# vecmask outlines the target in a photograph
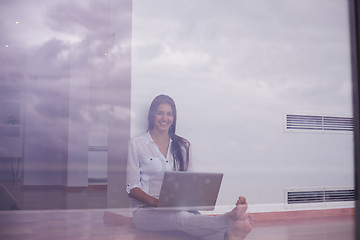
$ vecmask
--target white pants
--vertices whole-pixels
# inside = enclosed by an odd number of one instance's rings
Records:
[[[225,214],[212,216],[204,215],[195,212],[164,210],[158,210],[150,208],[137,208],[133,214],[133,221],[135,226],[139,229],[147,231],[180,231],[207,240],[224,240],[224,234],[228,227],[227,220]]]

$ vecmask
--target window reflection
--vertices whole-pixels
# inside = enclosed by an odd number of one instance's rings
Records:
[[[114,203],[109,200],[111,206],[126,206],[127,202],[121,201],[121,192],[116,188],[113,192],[107,183],[112,177],[115,182],[121,181],[122,169],[126,159],[127,140],[129,136],[130,86],[130,59],[131,5],[130,1],[100,3],[95,1],[85,1],[74,3],[67,1],[54,1],[39,4],[20,2],[4,2],[1,14],[3,18],[1,42],[6,42],[1,50],[0,95],[1,101],[0,105],[1,123],[0,128],[2,184],[11,190],[21,209],[87,208],[87,196],[78,195],[79,199],[70,195],[67,190],[72,188],[72,195],[76,196],[76,191],[90,185],[102,185],[102,203],[97,207],[107,207],[107,194]],[[40,199],[47,199],[51,196],[58,200],[48,204]],[[22,16],[21,20],[14,20],[14,16]],[[71,197],[76,203],[71,203]]]

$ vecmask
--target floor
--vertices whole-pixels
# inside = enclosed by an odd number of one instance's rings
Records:
[[[0,211],[0,239],[5,240],[62,240],[66,239],[87,240],[141,240],[145,239],[152,240],[195,240],[197,239],[181,233],[156,233],[139,231],[133,227],[130,218],[119,215],[118,211],[104,210],[35,210],[31,211]],[[261,221],[256,223],[252,232],[247,236],[246,240],[349,240],[353,240],[354,225],[353,216],[333,216],[308,219],[303,219],[275,221]]]
[[[70,190],[51,188],[23,188],[15,185],[7,184],[8,189],[16,199],[21,210],[0,210],[0,240],[65,240],[83,240],[141,240],[145,239],[152,240],[195,240],[197,239],[182,233],[161,233],[145,232],[135,229],[129,217],[130,210],[126,209],[106,209],[107,203],[107,193],[106,188],[93,188]],[[272,214],[254,214],[255,222],[253,231],[247,236],[246,240],[353,240],[355,228],[353,210],[348,209],[341,211],[323,212],[319,213],[315,211],[308,213],[302,211],[297,213],[293,212],[286,215]]]
[[[22,210],[43,210],[66,209],[92,209],[107,208],[107,191],[106,186],[102,186],[96,185],[85,188],[66,189],[59,186],[37,186],[25,187],[16,182],[8,181],[1,181],[0,183],[7,189],[16,201],[18,207]]]

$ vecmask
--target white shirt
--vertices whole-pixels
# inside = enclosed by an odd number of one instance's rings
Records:
[[[141,136],[131,139],[129,143],[128,159],[127,163],[126,190],[129,194],[131,189],[138,187],[146,193],[153,197],[158,198],[160,194],[160,190],[162,183],[163,176],[165,171],[174,171],[174,160],[172,155],[170,152],[172,141],[170,138],[169,146],[166,157],[161,153],[158,147],[152,138],[149,132],[148,132]],[[138,201],[136,205],[141,205]]]

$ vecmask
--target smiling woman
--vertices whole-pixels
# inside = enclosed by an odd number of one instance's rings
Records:
[[[174,100],[166,95],[158,95],[151,103],[148,116],[149,125],[148,132],[138,137],[132,138],[129,143],[129,147],[127,169],[127,184],[126,189],[130,196],[134,207],[133,216],[133,223],[137,228],[148,231],[179,231],[208,240],[236,239],[241,240],[251,231],[253,222],[250,214],[246,213],[247,207],[246,201],[244,197],[240,197],[232,211],[216,216],[210,216],[202,215],[198,212],[188,211],[181,211],[177,209],[168,210],[158,209],[160,190],[165,172],[168,171],[191,171],[190,165],[191,163],[189,152],[190,143],[185,139],[175,134],[176,124],[176,108]],[[153,221],[159,223],[154,226]],[[185,196],[190,198],[193,196]]]
[[[154,126],[151,130],[151,134],[155,142],[159,147],[160,150],[162,154],[166,157],[169,144],[170,136],[165,137],[167,138],[162,139],[161,135],[164,133],[168,133],[171,126],[173,122],[173,114],[171,106],[168,104],[161,104],[157,107],[154,122]],[[165,140],[164,142],[161,140]]]
[[[171,106],[168,104],[160,104],[157,108],[157,110],[155,116],[155,122],[154,129],[152,130],[163,131],[168,131],[173,121],[173,114]]]
[[[153,131],[154,136],[156,134],[161,134],[161,132],[169,132],[169,131],[171,127],[176,128],[173,126],[174,117],[176,121],[176,112],[174,114],[173,107],[173,106],[168,103],[162,103],[156,106],[156,99],[154,103],[150,108],[149,115],[149,130]],[[174,108],[175,112],[176,110],[174,106]]]

